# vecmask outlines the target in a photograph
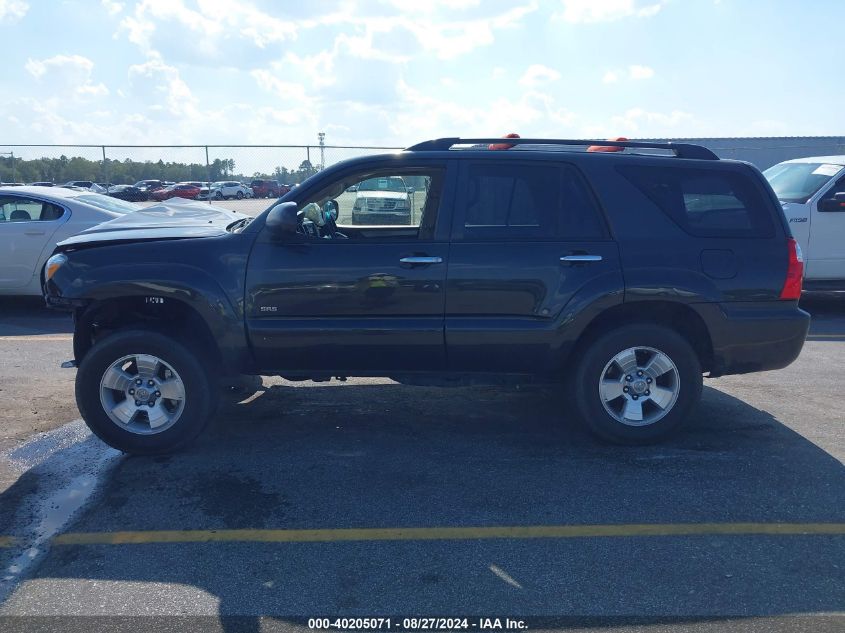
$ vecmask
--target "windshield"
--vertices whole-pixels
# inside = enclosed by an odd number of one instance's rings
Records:
[[[75,196],[75,200],[100,209],[119,214],[123,214],[135,211],[142,207],[116,198],[94,193]]]
[[[765,170],[764,174],[780,201],[787,202],[805,203],[843,168],[841,165],[822,163],[782,163]]]
[[[357,189],[360,191],[386,191],[406,193],[406,187],[404,181],[399,177],[384,177],[380,178],[372,178],[361,182]]]

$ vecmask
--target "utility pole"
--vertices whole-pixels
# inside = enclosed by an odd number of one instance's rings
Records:
[[[320,150],[320,170],[323,170],[325,166],[324,153],[325,145],[324,141],[325,141],[325,132],[319,132],[318,135]]]

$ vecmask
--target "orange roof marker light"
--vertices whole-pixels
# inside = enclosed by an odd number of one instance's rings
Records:
[[[489,150],[506,150],[515,146],[513,144],[501,143],[497,143],[493,144],[489,144],[488,147]],[[516,133],[510,133],[503,136],[503,138],[520,138],[520,135]]]
[[[592,145],[587,148],[586,152],[617,152],[624,151],[624,147],[617,146],[597,145]],[[628,141],[629,139],[625,137],[615,137],[617,138],[606,139],[609,141],[614,141],[619,142]]]

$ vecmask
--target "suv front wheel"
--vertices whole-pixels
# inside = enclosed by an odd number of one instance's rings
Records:
[[[82,360],[77,374],[75,387],[77,404],[84,420],[94,434],[114,448],[131,454],[158,454],[174,451],[194,439],[202,430],[216,408],[216,392],[210,376],[194,353],[178,341],[154,331],[128,330],[113,334],[97,343]]]
[[[623,444],[646,444],[662,440],[681,426],[700,397],[703,383],[701,364],[695,351],[684,337],[669,328],[647,324],[632,324],[608,332],[591,342],[582,355],[576,374],[575,399],[581,418],[594,433],[607,440]]]

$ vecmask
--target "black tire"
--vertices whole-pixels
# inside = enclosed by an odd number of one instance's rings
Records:
[[[692,409],[700,399],[703,381],[701,365],[696,352],[685,338],[673,330],[662,326],[647,324],[631,324],[606,332],[587,344],[582,351],[576,372],[575,389],[575,400],[580,418],[593,433],[603,439],[617,444],[638,445],[659,442],[673,433],[684,423]],[[652,423],[642,426],[633,426],[617,420],[605,408],[599,392],[599,382],[608,363],[619,353],[634,347],[653,348],[668,356],[677,368],[678,385],[677,398],[667,413]]]
[[[199,355],[175,339],[156,332],[143,330],[126,330],[115,333],[98,342],[84,357],[78,369],[75,385],[76,401],[83,419],[94,434],[109,445],[126,453],[145,455],[168,453],[179,449],[195,439],[204,428],[216,409],[218,398],[218,390],[205,369]],[[149,354],[157,357],[173,368],[182,380],[185,393],[184,408],[175,423],[164,431],[148,435],[141,435],[122,428],[107,415],[100,400],[100,383],[104,374],[114,362],[122,357],[135,354]]]
[[[224,199],[224,195],[219,191],[217,191],[213,196],[215,200],[220,200]]]
[[[237,191],[235,197],[239,200],[243,198],[244,196],[244,195],[241,191]]]

